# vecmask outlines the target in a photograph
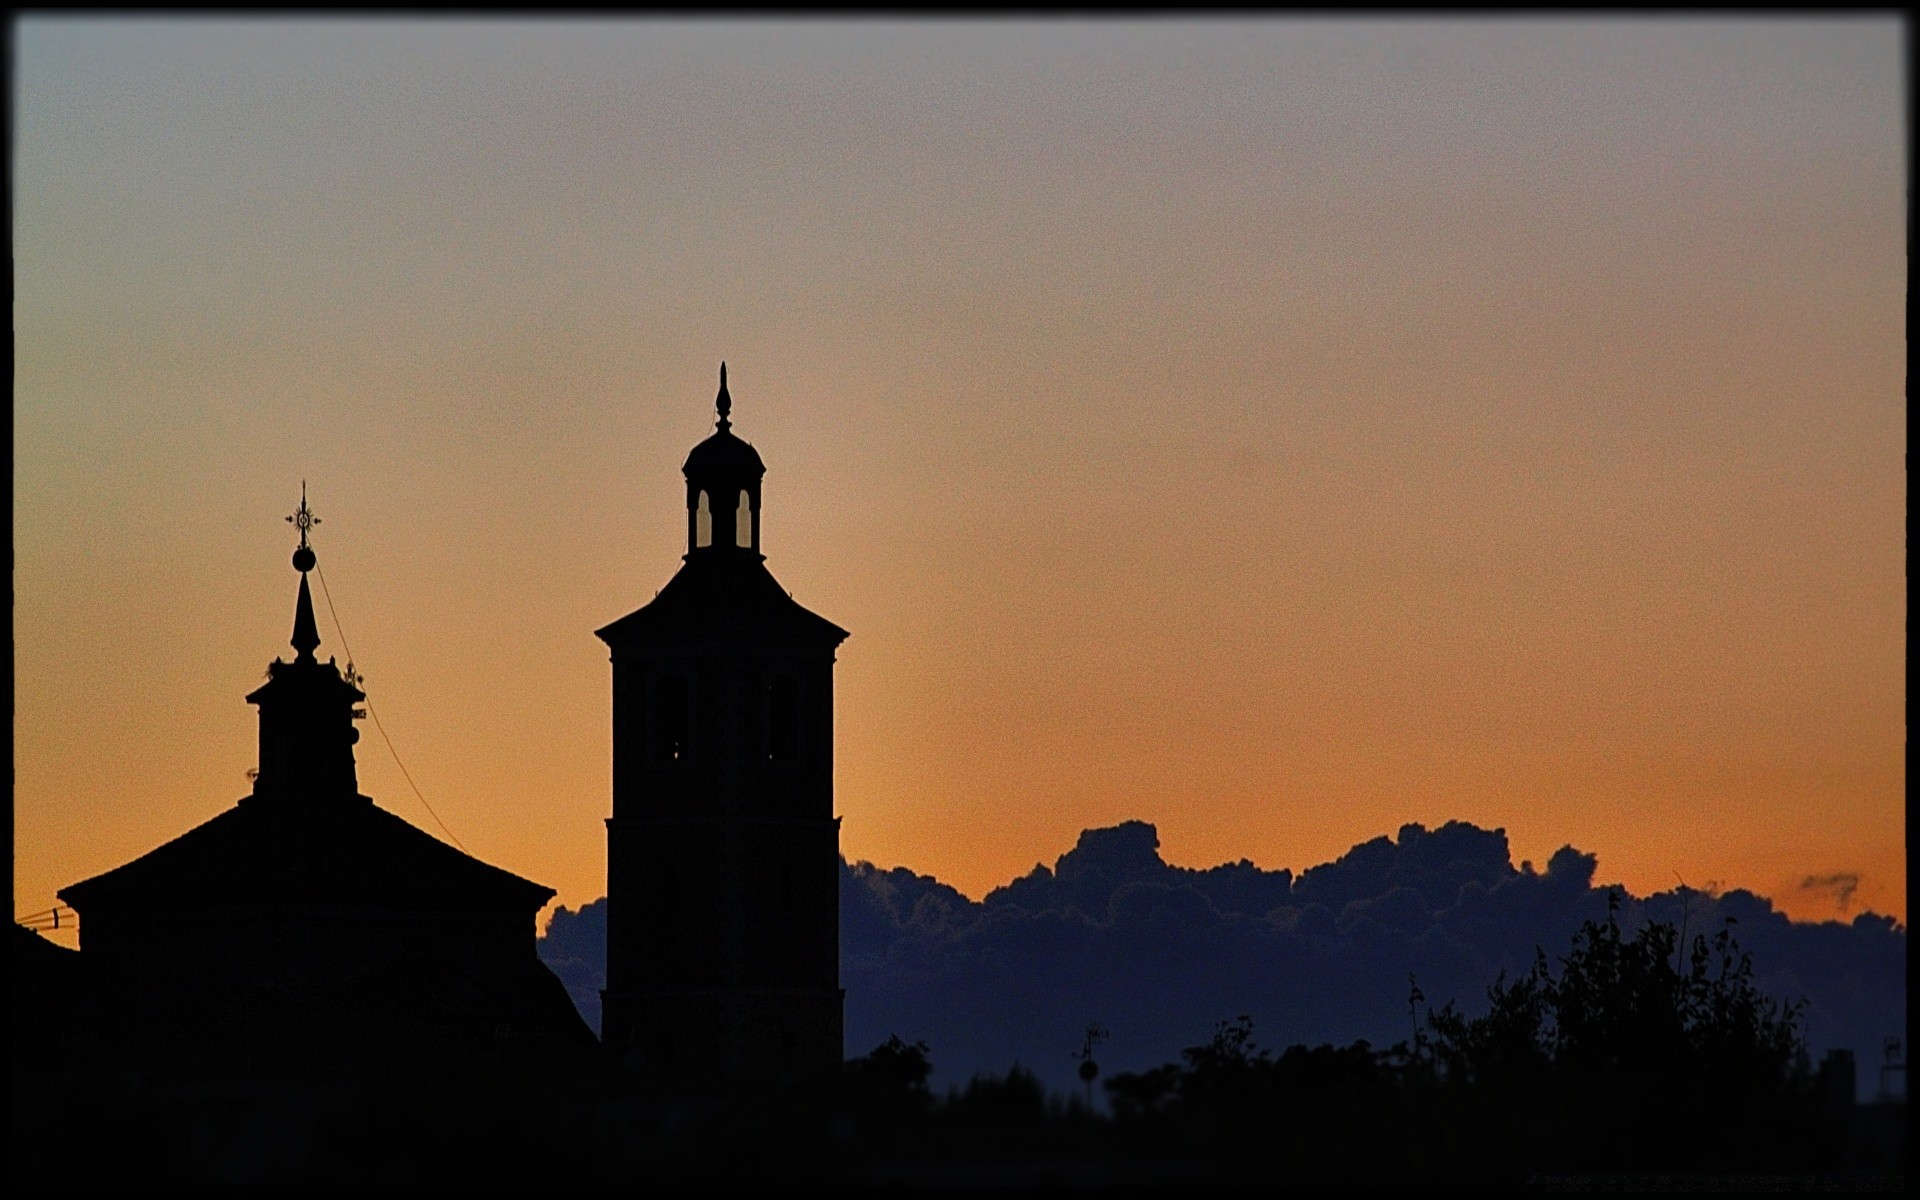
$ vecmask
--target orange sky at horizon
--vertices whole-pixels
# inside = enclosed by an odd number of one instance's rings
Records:
[[[284,521],[308,481],[321,567],[373,705],[433,808],[471,852],[586,903],[604,894],[611,672],[593,630],[646,602],[679,565],[685,452],[710,430],[717,363],[728,360],[735,427],[767,460],[763,548],[795,599],[851,631],[836,668],[836,797],[845,856],[932,874],[974,896],[1068,850],[1082,828],[1148,819],[1172,863],[1308,868],[1408,822],[1497,826],[1537,865],[1564,843],[1599,855],[1598,882],[1751,888],[1802,920],[1878,911],[1905,921],[1906,130],[1902,24],[1895,20],[604,21],[36,18],[15,21],[14,888],[18,915],[212,817],[245,793],[257,726],[243,698],[287,642],[297,581]],[[438,836],[371,721],[361,723],[360,790]],[[321,596],[322,654],[347,655]],[[1854,875],[1848,901],[1809,880]]]

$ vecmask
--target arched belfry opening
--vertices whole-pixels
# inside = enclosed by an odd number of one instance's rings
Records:
[[[690,451],[683,468],[689,537],[680,569],[652,601],[596,632],[610,649],[613,673],[613,796],[608,828],[608,962],[601,1037],[622,1070],[644,1073],[671,1092],[696,1093],[793,1072],[828,1078],[841,1061],[843,1000],[838,971],[839,820],[833,813],[833,664],[846,631],[801,606],[769,572],[761,546],[763,462],[754,447],[733,433],[726,367],[722,363],[714,432]]]

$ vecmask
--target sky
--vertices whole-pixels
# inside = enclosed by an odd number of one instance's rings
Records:
[[[322,654],[353,658],[380,724],[362,722],[360,789],[414,823],[582,904],[604,894],[611,670],[594,630],[650,600],[684,552],[682,460],[711,429],[718,363],[728,362],[735,428],[767,461],[762,549],[798,601],[852,632],[836,667],[836,798],[845,856],[932,874],[974,897],[1071,848],[1082,828],[1151,820],[1170,863],[1306,868],[1410,821],[1498,826],[1536,863],[1570,842],[1634,890],[1749,887],[1800,919],[1905,910],[1906,31],[1896,19],[671,20],[155,19],[37,15],[14,22],[13,778],[15,915],[208,820],[247,792],[258,726],[243,698],[287,645],[297,584],[289,525],[303,479],[318,517]]]

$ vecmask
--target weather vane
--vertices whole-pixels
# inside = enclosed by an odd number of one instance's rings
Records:
[[[294,566],[303,573],[312,568],[314,557],[309,547],[309,533],[312,527],[321,523],[320,519],[313,514],[307,502],[305,483],[303,479],[301,504],[295,513],[286,517],[286,521],[296,526],[300,534],[300,544],[295,553]]]

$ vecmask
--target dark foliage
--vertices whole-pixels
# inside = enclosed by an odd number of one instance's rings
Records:
[[[1429,1010],[1416,981],[1409,980],[1410,1039],[1383,1050],[1360,1042],[1272,1051],[1258,1044],[1248,1015],[1218,1023],[1210,1040],[1182,1051],[1179,1062],[1113,1076],[1104,1083],[1112,1118],[1094,1120],[1076,1100],[1051,1099],[1034,1076],[1016,1066],[1004,1076],[980,1075],[939,1101],[927,1092],[928,1050],[893,1039],[848,1067],[842,1082],[843,1118],[857,1133],[842,1144],[867,1154],[842,1160],[856,1177],[917,1179],[902,1166],[1079,1162],[1086,1172],[1052,1176],[1064,1182],[1098,1180],[1097,1168],[1134,1170],[1167,1180],[1517,1184],[1550,1172],[1770,1172],[1835,1170],[1845,1165],[1840,1126],[1826,1118],[1805,1058],[1799,1005],[1777,1003],[1755,984],[1753,964],[1736,942],[1731,924],[1683,945],[1676,927],[1652,921],[1630,936],[1621,930],[1617,907],[1581,928],[1558,961],[1540,952],[1529,972],[1491,985],[1484,1014],[1469,1017],[1452,1002]]]
[[[1325,1178],[1471,1177],[1519,1179],[1552,1170],[1809,1170],[1835,1159],[1805,1059],[1797,1005],[1781,1005],[1760,991],[1729,926],[1682,949],[1675,927],[1654,922],[1628,938],[1611,911],[1607,922],[1586,922],[1556,973],[1543,953],[1520,979],[1495,981],[1485,1015],[1468,1018],[1451,1002],[1418,1018],[1422,998],[1415,983],[1409,999],[1416,1018],[1411,1042],[1378,1052],[1362,1041],[1343,1048],[1295,1046],[1276,1057],[1256,1045],[1248,1018],[1221,1023],[1211,1041],[1183,1052],[1184,1064],[1117,1076],[1107,1083],[1117,1125],[1130,1128],[1126,1145],[1238,1161],[1249,1170]]]
[[[860,1147],[870,1151],[895,1151],[923,1130],[935,1100],[926,1083],[933,1069],[926,1043],[907,1044],[896,1035],[863,1057],[844,1063],[837,1102],[836,1135],[845,1143],[858,1138]]]
[[[1486,1015],[1467,1020],[1451,1003],[1430,1014],[1411,1063],[1459,1122],[1468,1119],[1495,1136],[1524,1137],[1548,1163],[1581,1169],[1804,1169],[1822,1159],[1821,1124],[1806,1060],[1799,1003],[1781,1004],[1755,986],[1752,961],[1735,941],[1731,918],[1714,936],[1697,935],[1684,947],[1674,926],[1650,922],[1634,937],[1624,937],[1611,903],[1607,921],[1584,923],[1556,977],[1543,954],[1521,979],[1494,983]]]
[[[1664,1090],[1685,1084],[1748,1094],[1778,1094],[1802,1081],[1806,1066],[1798,1003],[1780,1004],[1755,986],[1751,958],[1734,941],[1731,921],[1710,939],[1696,934],[1681,970],[1682,949],[1673,926],[1650,923],[1635,938],[1624,938],[1612,912],[1605,924],[1589,922],[1581,928],[1556,980],[1542,954],[1531,971],[1512,985],[1501,979],[1489,990],[1490,1012],[1468,1021],[1450,1004],[1429,1016],[1432,1054],[1447,1079],[1497,1089],[1533,1086],[1552,1076],[1589,1088],[1638,1083]]]

